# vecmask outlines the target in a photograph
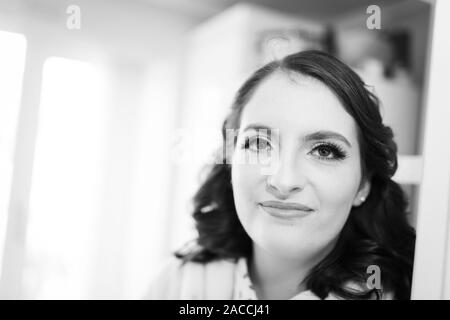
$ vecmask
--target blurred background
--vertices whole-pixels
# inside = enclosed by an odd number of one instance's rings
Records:
[[[384,121],[393,128],[399,148],[400,167],[395,177],[410,197],[410,224],[416,225],[419,186],[421,181],[425,109],[424,97],[431,36],[432,1],[410,0],[371,1],[367,0],[249,0],[245,2],[236,0],[0,0],[0,297],[28,299],[132,299],[142,297],[152,277],[173,251],[195,236],[191,216],[191,199],[201,181],[202,169],[221,142],[220,128],[236,90],[254,70],[275,58],[304,49],[321,49],[334,54],[353,67],[373,89],[381,100]]]

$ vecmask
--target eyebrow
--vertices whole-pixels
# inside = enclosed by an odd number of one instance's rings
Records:
[[[329,139],[333,139],[338,140],[344,143],[349,147],[351,148],[352,146],[350,142],[342,135],[336,132],[327,130],[322,130],[311,133],[310,133],[304,136],[302,140],[305,142],[310,141],[322,140]],[[244,130],[244,132],[251,129],[258,130],[263,130],[261,129],[268,130],[269,133],[271,129],[273,130],[273,128],[268,127],[268,126],[260,124],[251,124],[247,126],[246,126]]]

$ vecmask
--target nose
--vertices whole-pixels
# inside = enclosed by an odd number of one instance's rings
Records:
[[[278,198],[284,200],[299,192],[304,189],[304,186],[306,182],[306,178],[303,173],[303,171],[297,160],[295,156],[285,156],[284,158],[280,158],[277,165],[275,172],[272,174],[267,176],[267,183],[266,188],[269,193]]]

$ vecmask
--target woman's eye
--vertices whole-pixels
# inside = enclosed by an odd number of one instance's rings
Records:
[[[326,160],[341,160],[345,158],[346,154],[344,150],[339,146],[334,144],[328,143],[326,144],[322,144],[317,146],[313,149],[312,153],[316,155],[321,159]]]
[[[262,151],[266,151],[271,150],[271,147],[269,141],[264,138],[260,137],[255,137],[247,138],[246,136],[245,141],[243,147],[245,149],[249,149],[249,150],[257,152]]]
[[[322,147],[322,146],[317,148],[319,155],[323,157],[330,157],[328,156],[333,153],[332,152],[329,147]]]

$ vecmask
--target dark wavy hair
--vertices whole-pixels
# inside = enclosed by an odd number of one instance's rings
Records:
[[[239,221],[235,208],[231,182],[231,168],[224,156],[226,129],[239,129],[241,112],[255,91],[262,82],[276,72],[281,72],[289,75],[298,74],[314,78],[325,84],[339,99],[347,113],[351,115],[357,125],[358,141],[360,145],[362,178],[371,181],[371,190],[366,200],[362,205],[352,208],[348,218],[338,237],[335,247],[327,256],[312,269],[305,280],[307,288],[323,300],[330,292],[345,299],[368,299],[381,297],[381,290],[370,289],[365,286],[368,276],[367,267],[374,264],[380,268],[382,291],[391,293],[395,299],[410,299],[415,240],[415,231],[409,224],[407,218],[407,199],[401,187],[391,179],[397,169],[397,146],[393,139],[393,133],[390,127],[384,125],[380,114],[378,98],[368,90],[360,77],[345,64],[333,56],[320,51],[311,50],[297,53],[269,63],[255,72],[242,86],[235,97],[230,114],[226,118],[222,127],[223,145],[217,155],[222,158],[208,169],[208,174],[194,197],[194,216],[198,237],[195,241],[195,250],[180,249],[175,255],[186,261],[207,262],[215,259],[251,257],[252,241]],[[350,281],[358,283],[368,290],[356,291],[346,286]]]

